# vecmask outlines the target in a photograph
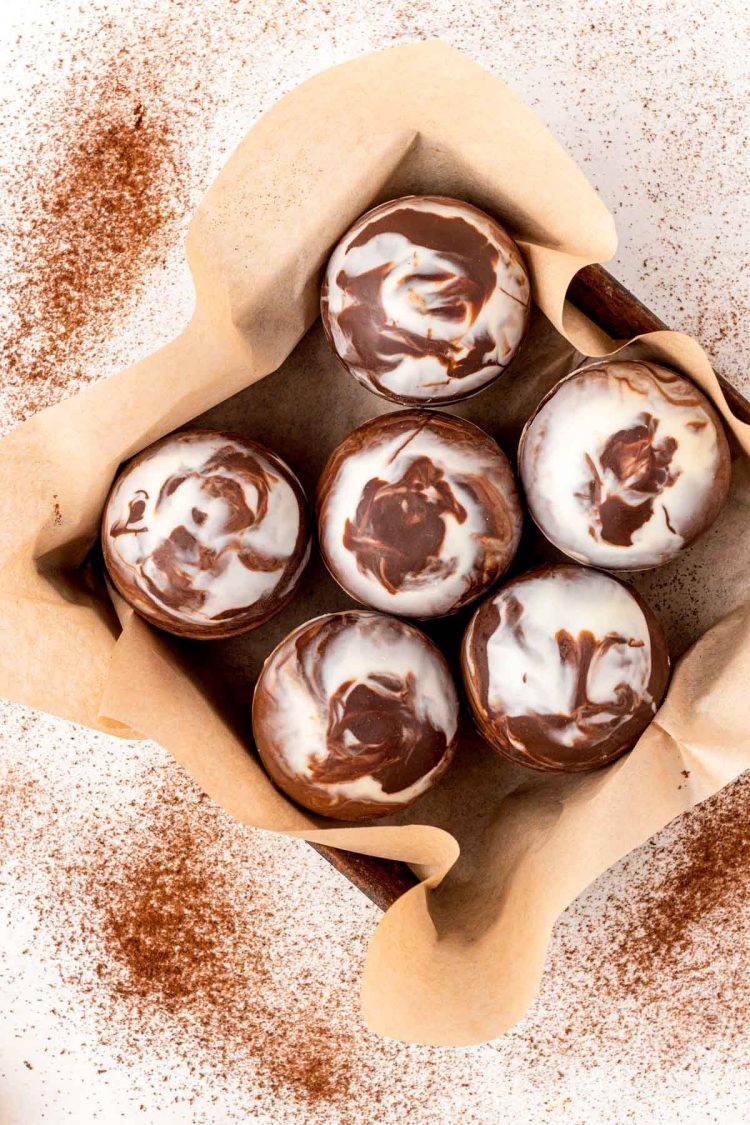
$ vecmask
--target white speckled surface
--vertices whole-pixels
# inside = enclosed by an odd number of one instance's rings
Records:
[[[744,0],[628,2],[561,0],[460,3],[438,0],[372,5],[359,0],[199,0],[169,4],[153,0],[6,0],[0,13],[0,96],[6,130],[0,166],[0,197],[6,223],[13,214],[11,164],[40,141],[28,91],[42,77],[48,98],[81,62],[71,47],[73,35],[95,44],[106,18],[142,41],[167,18],[170,33],[153,39],[154,56],[178,39],[188,59],[176,74],[209,108],[191,124],[189,211],[246,129],[277,97],[315,70],[358,53],[415,37],[441,36],[502,77],[532,104],[582,166],[617,218],[621,247],[612,271],[672,326],[696,334],[723,373],[750,394],[750,347],[743,322],[750,303],[750,148],[747,141],[750,88],[748,12]],[[352,1101],[356,1121],[404,1121],[724,1122],[745,1119],[750,1096],[746,956],[750,917],[747,897],[730,895],[695,925],[675,971],[665,973],[664,995],[644,1007],[626,998],[603,1002],[590,968],[603,956],[598,938],[634,887],[666,877],[671,844],[684,829],[670,829],[598,881],[559,922],[540,999],[518,1029],[491,1046],[461,1051],[428,1051],[375,1043],[359,1029],[354,992],[364,949],[379,912],[304,845],[244,832],[220,816],[225,868],[264,886],[263,933],[278,969],[275,1000],[293,1023],[300,968],[310,962],[326,1018],[381,1075],[390,1093],[368,1106]],[[320,1101],[303,1113],[291,1093],[269,1086],[260,1072],[221,1082],[199,1062],[170,1052],[175,1032],[166,1023],[161,1051],[123,1058],[101,1032],[88,999],[70,984],[75,966],[60,967],[39,909],[50,851],[73,849],[87,824],[105,823],[112,850],[126,847],[130,828],[117,812],[123,802],[164,783],[193,801],[192,788],[167,755],[151,744],[123,743],[3,703],[0,765],[30,772],[45,799],[12,821],[12,846],[5,851],[2,904],[3,960],[0,966],[0,1119],[9,1125],[49,1122],[346,1121],[347,1111]],[[176,229],[168,255],[150,273],[139,300],[121,309],[107,343],[84,348],[51,398],[116,369],[171,337],[190,312],[191,292]],[[609,1034],[570,1033],[572,1011],[605,1010]],[[22,408],[8,371],[2,371],[0,427],[9,430]],[[244,925],[260,926],[261,914],[247,901]],[[672,1029],[682,1011],[690,1033]]]

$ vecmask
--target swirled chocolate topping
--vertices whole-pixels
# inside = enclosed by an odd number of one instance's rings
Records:
[[[630,429],[617,431],[606,443],[599,458],[599,469],[592,461],[588,498],[591,509],[595,510],[603,541],[620,546],[631,546],[634,533],[652,518],[655,498],[675,484],[676,477],[669,466],[677,449],[677,440],[669,435],[661,442],[656,437],[659,421],[645,412]],[[607,479],[616,484],[607,488]],[[636,498],[628,502],[626,494]]]
[[[462,663],[467,692],[479,728],[493,747],[511,760],[543,770],[579,771],[604,765],[632,747],[653,716],[667,686],[669,661],[664,634],[654,614],[631,589],[613,577],[588,569],[568,565],[543,567],[515,579],[485,601],[473,617],[463,640]]]
[[[444,518],[450,515],[461,525],[467,518],[466,509],[458,503],[442,471],[426,457],[419,457],[406,468],[402,477],[393,482],[376,478],[367,482],[353,520],[346,520],[343,545],[354,554],[361,570],[369,572],[377,577],[386,590],[393,594],[413,575],[449,573],[455,568],[455,560],[441,560],[440,552],[445,536]]]
[[[556,546],[578,561],[614,569],[643,569],[665,563],[711,525],[726,500],[730,475],[729,449],[719,416],[704,395],[689,381],[663,366],[627,361],[615,361],[582,368],[561,381],[542,402],[524,430],[519,449],[519,467],[532,516],[543,532]]]
[[[445,197],[412,196],[387,202],[362,216],[335,248],[326,270],[321,297],[321,315],[329,340],[346,367],[367,388],[394,401],[406,403],[451,402],[469,396],[495,378],[511,363],[526,330],[530,311],[530,284],[520,251],[505,230],[492,218],[466,203]]]
[[[410,410],[379,417],[354,430],[333,453],[320,478],[318,493],[319,537],[323,556],[334,577],[351,596],[369,606],[401,615],[425,618],[452,613],[478,597],[504,574],[518,546],[522,518],[516,487],[509,463],[494,441],[480,429],[453,416]]]
[[[386,815],[411,803],[436,781],[446,768],[455,750],[459,706],[451,677],[442,655],[425,636],[409,624],[371,612],[351,611],[320,617],[299,627],[281,643],[266,661],[256,687],[253,705],[253,728],[258,751],[269,774],[294,800],[317,813],[340,819],[361,819]]]
[[[109,495],[102,522],[102,542],[106,566],[117,589],[138,612],[163,629],[190,637],[227,636],[254,628],[283,607],[294,592],[310,553],[310,535],[304,494],[294,475],[280,459],[258,444],[236,435],[212,431],[185,431],[160,440],[129,463],[117,479]]]

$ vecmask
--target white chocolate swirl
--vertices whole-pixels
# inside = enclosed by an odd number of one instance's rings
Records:
[[[429,788],[446,767],[455,748],[458,720],[458,699],[447,665],[437,649],[419,631],[403,622],[371,612],[351,611],[319,617],[300,626],[275,649],[265,664],[257,684],[253,706],[253,728],[261,758],[274,779],[300,803],[329,816],[379,815],[410,803]]]
[[[135,608],[162,626],[181,625],[210,631],[232,623],[264,617],[293,589],[309,556],[309,539],[301,487],[289,469],[280,460],[257,444],[232,435],[208,431],[178,432],[150,447],[125,468],[112,488],[103,517],[103,543],[107,565],[118,589]]]
[[[669,560],[714,521],[725,500],[729,484],[729,451],[719,417],[703,394],[692,383],[668,369],[653,364],[615,361],[585,367],[562,380],[549,394],[526,425],[519,448],[519,467],[531,514],[547,538],[574,560],[612,569],[644,569]]]
[[[557,637],[562,631],[574,638],[587,631],[598,647],[586,671],[585,699],[602,707],[593,721],[603,725],[627,718],[614,711],[619,685],[628,684],[638,701],[645,699],[653,706],[648,689],[651,671],[649,630],[642,610],[626,589],[606,575],[586,571],[585,579],[569,580],[563,571],[515,584],[493,597],[499,616],[497,626],[486,642],[489,673],[488,700],[491,709],[511,717],[561,715],[567,722],[549,729],[549,737],[563,745],[572,745],[584,732],[575,716],[579,669],[578,661],[562,660]],[[610,635],[620,638],[615,645],[604,646],[602,642]]]
[[[493,440],[476,426],[449,415],[407,409],[375,419],[351,433],[333,453],[321,477],[318,490],[319,536],[322,554],[334,577],[351,596],[364,604],[399,615],[426,618],[452,613],[481,595],[504,574],[518,546],[522,520],[519,500],[510,464]]]
[[[529,319],[530,282],[518,247],[498,223],[479,210],[463,202],[442,197],[410,196],[383,204],[361,217],[335,248],[325,274],[321,304],[323,321],[335,350],[350,372],[370,390],[399,402],[450,402],[474,393],[506,369],[519,347]]]
[[[542,567],[508,583],[480,607],[468,627],[463,644],[463,669],[469,697],[479,725],[490,742],[515,760],[544,769],[582,769],[596,766],[630,747],[654,715],[665,686],[669,665],[664,636],[652,612],[620,580],[590,569],[567,565]]]

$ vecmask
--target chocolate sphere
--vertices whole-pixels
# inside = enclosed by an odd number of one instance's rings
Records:
[[[310,554],[310,529],[304,493],[295,476],[282,460],[259,444],[232,433],[199,430],[172,434],[146,449],[125,466],[112,487],[104,510],[101,535],[105,563],[116,589],[134,609],[157,627],[178,635],[200,639],[228,637],[253,629],[280,610],[292,598]]]
[[[547,771],[576,772],[601,767],[631,749],[654,715],[666,689],[669,675],[669,660],[664,633],[654,613],[631,588],[610,575],[572,565],[545,566],[510,581],[478,608],[465,633],[462,649],[462,665],[466,690],[478,727],[491,746],[503,756],[519,764]]]
[[[436,196],[408,196],[382,204],[361,217],[336,246],[328,264],[321,294],[321,319],[332,346],[350,373],[371,391],[397,403],[452,403],[475,393],[497,377],[511,362],[525,333],[530,315],[530,283],[521,252],[509,234],[492,217],[459,200]]]
[[[707,398],[688,380],[666,368],[651,363],[612,361],[581,368],[558,383],[541,403],[523,431],[519,449],[519,467],[531,515],[546,537],[567,555],[578,561],[609,569],[647,569],[669,561],[712,524],[725,502],[730,482],[730,455],[721,420]]]
[[[332,575],[356,601],[397,615],[427,618],[448,615],[475,600],[501,578],[514,555],[520,538],[522,519],[516,484],[507,459],[494,441],[479,428],[456,417],[424,411],[405,410],[375,418],[352,432],[335,450],[324,469],[318,485],[319,540],[323,557]]]
[[[384,816],[410,805],[441,777],[455,752],[459,701],[445,660],[432,642],[410,624],[372,612],[354,610],[319,617],[297,628],[268,656],[257,683],[253,703],[253,732],[262,762],[275,783],[298,803],[323,816],[352,821]]]

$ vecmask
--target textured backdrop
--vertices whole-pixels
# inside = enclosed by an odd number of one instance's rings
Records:
[[[355,995],[367,938],[379,913],[305,845],[243,831],[212,807],[156,745],[122,743],[8,704],[0,705],[0,929],[6,937],[0,969],[0,1118],[5,1122],[365,1122],[626,1121],[724,1121],[741,1118],[750,1098],[748,953],[750,833],[745,824],[750,785],[742,781],[660,835],[598,881],[558,922],[538,1003],[512,1034],[480,1049],[438,1051],[379,1042],[360,1028]],[[746,4],[595,2],[365,3],[361,0],[233,0],[72,2],[68,0],[5,1],[1,16],[0,91],[5,129],[0,164],[0,427],[6,432],[27,415],[169,340],[189,316],[192,290],[179,247],[190,213],[233,147],[266,108],[307,75],[362,52],[415,38],[440,36],[504,79],[532,104],[593,182],[616,218],[622,247],[611,270],[671,325],[695,334],[723,373],[750,394],[750,346],[742,323],[750,305],[749,25]]]

